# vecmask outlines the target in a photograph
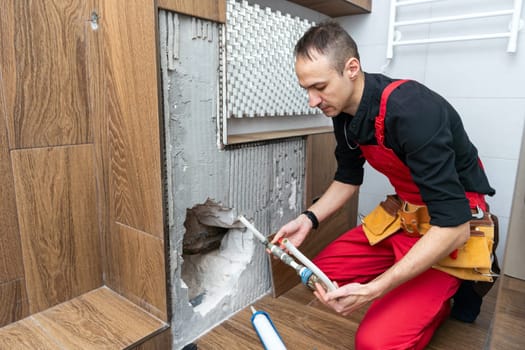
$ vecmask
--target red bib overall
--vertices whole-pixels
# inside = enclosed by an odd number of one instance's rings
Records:
[[[434,269],[430,269],[388,293],[383,297],[373,302],[360,324],[355,340],[356,350],[374,349],[378,350],[397,349],[423,349],[427,345],[436,329],[448,316],[450,309],[450,299],[456,292],[460,284],[460,280],[443,272]],[[329,245],[314,259],[314,263],[326,273],[330,279],[337,281],[341,286],[352,282],[367,283],[385,271],[404,256],[419,239],[405,234],[401,231],[370,247],[361,225],[345,233]],[[376,119],[376,137],[379,145],[361,145],[360,147],[366,160],[377,170],[387,176],[401,199],[416,205],[424,205],[418,188],[411,176],[408,168],[393,151],[384,146],[384,118],[386,114],[386,103],[391,92],[406,81],[394,81],[385,88],[382,95],[379,114]],[[472,206],[480,205],[484,209],[483,195],[469,194]]]

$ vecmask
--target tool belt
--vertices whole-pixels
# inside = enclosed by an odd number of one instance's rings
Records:
[[[443,271],[464,280],[484,281],[493,282],[493,274],[491,270],[493,249],[495,236],[495,226],[490,213],[486,212],[478,212],[483,215],[476,215],[470,222],[470,237],[465,244],[437,263],[433,268]],[[374,245],[401,230],[408,236],[419,237],[425,234],[430,228],[430,218],[427,207],[414,205],[401,200],[395,195],[388,195],[385,201],[381,202],[373,211],[362,220],[362,226],[370,244]]]

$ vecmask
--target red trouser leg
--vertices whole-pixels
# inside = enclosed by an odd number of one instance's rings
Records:
[[[459,286],[461,280],[440,271],[431,269],[398,287],[373,303],[367,312],[360,325],[356,336],[356,350],[381,349],[422,349],[427,345],[436,329],[448,317],[449,307],[449,301]],[[394,263],[402,258],[418,239],[410,237],[400,232],[388,238],[374,246],[370,246],[360,226],[345,233],[326,248],[313,261],[332,279],[336,281],[341,285],[353,282],[366,283],[383,272]]]
[[[395,263],[395,257],[390,247],[383,242],[371,247],[361,227],[360,225],[340,236],[316,256],[312,261],[332,280],[336,280],[340,286],[352,282],[365,283],[373,279],[383,272]]]

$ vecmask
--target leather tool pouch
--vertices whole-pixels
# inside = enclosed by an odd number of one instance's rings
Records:
[[[378,243],[386,238],[402,229],[410,236],[420,237],[427,232],[430,227],[429,223],[430,219],[426,206],[416,206],[400,200],[397,195],[388,195],[385,201],[381,202],[375,209],[362,220],[363,228],[370,244],[373,245]]]
[[[405,232],[410,236],[419,237],[426,233],[430,228],[430,217],[426,206],[421,206],[413,205],[405,201],[399,211],[401,221],[401,225]]]
[[[471,235],[465,245],[452,254],[443,259],[433,267],[464,280],[493,282],[493,274],[491,269],[495,235],[495,226],[491,213],[485,212],[483,218],[470,220]],[[395,195],[388,195],[385,201],[381,202],[375,209],[362,220],[362,227],[370,244],[374,245],[402,229],[410,236],[421,236],[427,232],[431,226],[429,222],[430,218],[426,206],[417,206],[402,201]]]
[[[399,231],[401,227],[401,220],[398,213],[402,203],[400,199],[395,195],[388,195],[386,199],[382,202],[369,214],[362,219],[362,226],[370,244],[374,245],[386,238]]]
[[[462,247],[458,249],[456,254],[448,256],[439,262],[434,268],[445,272],[464,280],[483,281],[492,282],[494,275],[491,270],[493,263],[492,258],[495,236],[495,225],[490,213],[485,212],[483,218],[471,220],[470,224],[471,234],[469,239]]]

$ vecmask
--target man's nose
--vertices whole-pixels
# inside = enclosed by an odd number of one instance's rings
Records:
[[[312,91],[308,92],[309,106],[312,108],[314,108],[318,106],[322,101],[321,97],[317,94],[314,92],[310,92]]]

